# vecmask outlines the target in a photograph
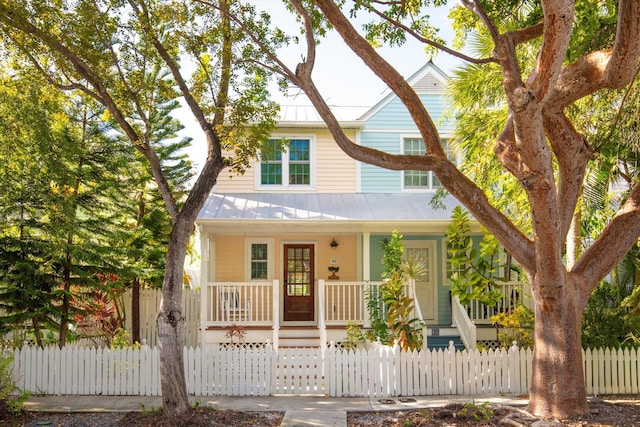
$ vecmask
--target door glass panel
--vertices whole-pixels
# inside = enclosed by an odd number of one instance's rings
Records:
[[[288,296],[311,296],[311,291],[311,251],[309,248],[295,247],[291,247],[287,249],[287,292]]]
[[[407,258],[423,263],[424,267],[424,275],[414,278],[418,281],[430,281],[430,274],[431,270],[429,252],[429,248],[412,248],[410,247],[405,249],[405,253]]]

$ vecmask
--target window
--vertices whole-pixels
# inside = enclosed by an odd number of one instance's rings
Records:
[[[268,245],[265,243],[257,243],[251,245],[251,280],[261,279],[266,280],[268,276]]]
[[[433,190],[441,187],[441,184],[435,175],[429,171],[424,171],[408,170],[403,172],[402,183],[404,190]],[[402,147],[403,154],[414,155],[423,155],[425,151],[422,138],[416,137],[403,138]],[[442,141],[446,155],[452,161],[456,164],[456,156],[451,146],[445,138]]]
[[[272,276],[272,239],[246,239],[246,255],[247,263],[245,276],[247,280],[254,280],[258,281],[271,280]]]
[[[259,163],[259,172],[257,175],[257,188],[273,189],[279,187],[283,189],[291,187],[299,188],[301,186],[309,187],[313,185],[313,166],[312,162],[313,154],[313,141],[309,138],[292,138],[288,140],[287,148],[283,151],[278,150],[279,139],[272,139],[267,142]]]

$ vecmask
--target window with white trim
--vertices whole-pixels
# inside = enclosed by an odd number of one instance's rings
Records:
[[[286,150],[282,151],[278,149],[281,141],[277,139],[272,139],[265,143],[265,148],[261,154],[256,177],[256,188],[261,189],[298,189],[302,187],[312,187],[314,183],[314,142],[312,138],[306,137],[287,138]]]
[[[434,190],[440,188],[441,184],[437,177],[430,171],[406,170],[402,172],[402,186],[403,190],[411,191],[420,190]],[[402,141],[402,150],[403,154],[412,155],[425,155],[425,150],[423,140],[419,137],[405,137]],[[446,155],[452,162],[457,163],[457,157],[447,139],[443,139],[442,142]]]
[[[272,255],[273,251],[272,250],[273,243],[272,239],[246,239],[246,271],[245,275],[247,280],[263,281],[272,279],[273,264]]]

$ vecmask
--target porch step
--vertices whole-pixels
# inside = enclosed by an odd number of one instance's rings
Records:
[[[285,327],[280,329],[279,334],[279,347],[287,348],[288,347],[294,348],[299,347],[320,347],[320,331],[315,327]]]
[[[449,346],[450,341],[453,341],[456,350],[463,350],[466,348],[458,335],[448,335],[444,336],[427,336],[427,345],[430,350],[447,349]]]

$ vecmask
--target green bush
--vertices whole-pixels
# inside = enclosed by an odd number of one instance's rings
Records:
[[[424,264],[422,260],[404,258],[404,247],[401,241],[403,236],[395,229],[390,240],[382,241],[384,271],[381,276],[386,282],[378,287],[373,286],[367,289],[366,298],[367,308],[371,321],[371,329],[364,334],[367,339],[389,345],[395,342],[404,350],[421,350],[423,343],[423,336],[424,324],[421,319],[411,318],[415,305],[414,299],[404,295],[404,284],[411,279],[424,274]]]
[[[520,348],[532,348],[534,343],[533,333],[534,325],[534,312],[521,304],[509,313],[500,313],[491,317],[491,322],[499,328],[498,339],[501,348],[509,348],[515,341]]]
[[[350,350],[354,350],[358,348],[361,344],[365,342],[365,337],[360,327],[357,323],[353,322],[348,322],[346,328],[346,337],[342,344],[345,349]]]
[[[15,384],[12,368],[13,356],[10,352],[0,349],[0,415],[5,411],[13,413],[20,412],[24,403],[29,398],[29,393],[21,391]]]

